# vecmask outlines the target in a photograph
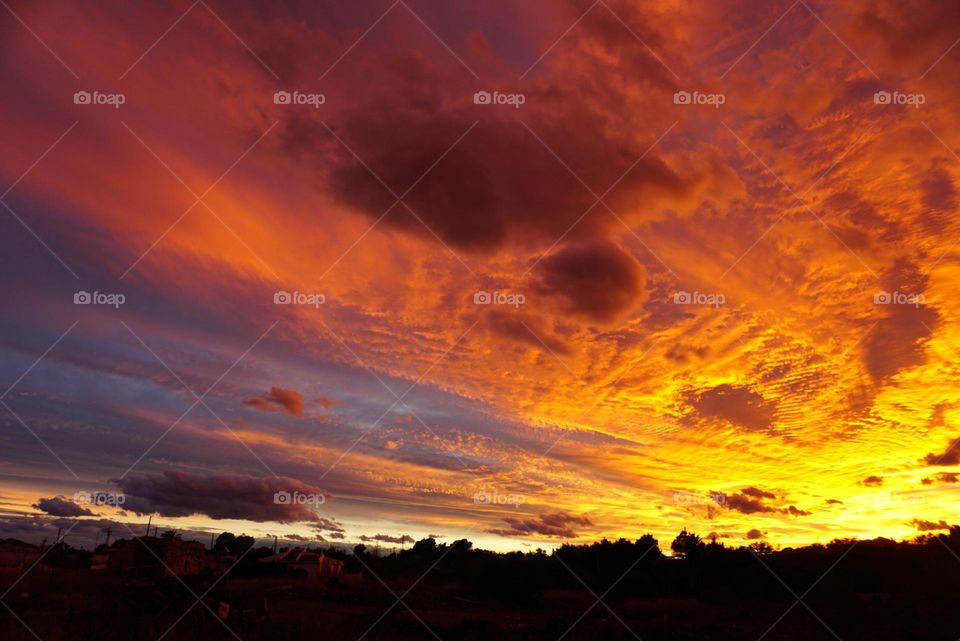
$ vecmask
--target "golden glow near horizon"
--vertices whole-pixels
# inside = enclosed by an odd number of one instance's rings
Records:
[[[38,499],[175,471],[189,478],[244,476],[292,478],[330,493],[320,513],[343,527],[319,533],[335,544],[380,535],[467,537],[483,548],[518,549],[654,533],[664,548],[683,527],[737,546],[761,539],[782,547],[848,537],[911,537],[955,515],[960,368],[960,227],[957,223],[959,49],[947,54],[958,19],[926,4],[906,10],[891,1],[826,7],[816,16],[799,4],[766,35],[763,31],[787,9],[734,2],[692,7],[608,3],[653,49],[646,48],[611,14],[598,9],[548,50],[579,14],[572,6],[516,7],[463,30],[423,7],[424,15],[463,60],[453,57],[429,32],[397,15],[332,68],[349,39],[327,15],[308,28],[288,15],[263,25],[240,13],[229,20],[262,60],[200,14],[177,27],[121,81],[116,80],[158,35],[147,29],[110,41],[92,35],[117,27],[117,16],[22,7],[24,18],[78,70],[78,82],[25,31],[11,26],[2,72],[21,91],[4,100],[0,134],[12,150],[0,162],[11,205],[49,246],[44,249],[11,217],[3,231],[12,250],[3,281],[20,294],[16,314],[2,316],[10,384],[76,319],[79,325],[11,394],[11,406],[83,480],[76,481],[24,430],[4,465],[4,514],[35,513]],[[147,505],[164,505],[170,527],[312,537],[318,532],[310,520],[208,519],[200,501],[164,504],[157,490]],[[126,293],[122,308],[73,306],[68,298],[78,289]],[[122,107],[70,103],[72,93],[97,87],[126,95]],[[225,372],[210,394],[211,411],[196,406],[140,463],[136,460],[192,403]],[[294,89],[326,96],[323,105],[275,103],[274,92]],[[324,295],[323,304],[274,305],[277,291]],[[475,91],[525,95],[523,105],[474,102]],[[170,23],[165,10],[143,8],[137,23]],[[16,180],[74,121],[78,122],[20,182]],[[360,31],[376,17],[344,10]],[[82,518],[125,518],[113,510]],[[79,273],[74,279],[47,250]]]

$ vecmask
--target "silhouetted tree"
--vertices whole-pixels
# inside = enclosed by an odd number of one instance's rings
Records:
[[[760,556],[764,556],[772,554],[774,551],[773,547],[767,542],[756,542],[749,545],[749,548],[756,554]]]
[[[701,539],[698,535],[689,532],[684,528],[677,536],[671,544],[671,549],[676,556],[680,558],[688,558],[695,555],[703,550],[705,546]]]
[[[416,542],[412,549],[414,555],[426,558],[432,557],[437,552],[437,544],[435,539],[431,538],[426,538]]]
[[[635,545],[647,554],[647,558],[658,558],[662,556],[662,552],[660,549],[658,540],[652,534],[645,534],[635,541]]]
[[[229,554],[241,555],[254,545],[255,541],[253,537],[246,535],[237,536],[229,532],[225,532],[218,536],[215,542],[213,551],[218,554],[230,553]]]

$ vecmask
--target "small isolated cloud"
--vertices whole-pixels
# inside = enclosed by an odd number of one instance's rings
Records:
[[[84,508],[62,496],[59,495],[51,498],[41,498],[32,506],[50,515],[58,517],[68,517],[91,516],[95,515],[91,510]]]
[[[323,517],[316,517],[316,522],[311,526],[316,530],[320,532],[336,533],[341,534],[345,532],[345,531],[341,524],[335,520]]]
[[[757,529],[751,529],[745,534],[745,538],[749,540],[754,540],[761,539],[765,537],[764,533]]]
[[[551,513],[532,518],[525,519],[510,517],[504,519],[510,528],[491,529],[487,531],[503,536],[526,536],[538,534],[551,537],[570,538],[577,538],[578,534],[571,526],[593,526],[592,522],[587,517],[572,515],[566,512]]]
[[[252,407],[258,410],[272,412],[284,412],[294,416],[300,416],[303,414],[304,404],[303,394],[294,390],[289,390],[278,387],[271,387],[270,392],[263,396],[250,399],[243,401],[244,406]]]
[[[883,483],[883,476],[871,475],[862,480],[861,483],[862,485],[870,487],[880,487]]]
[[[934,453],[927,454],[923,461],[928,465],[933,466],[937,465],[944,466],[951,466],[960,464],[960,437],[951,442],[943,453],[938,454]]]
[[[908,523],[912,525],[918,530],[923,531],[950,530],[951,526],[943,520],[936,522],[918,519],[914,519]]]
[[[314,403],[321,406],[325,409],[329,410],[335,405],[335,401],[323,395],[319,395],[314,399]]]
[[[720,492],[712,492],[713,496],[717,497],[715,501],[720,507],[749,515],[761,513],[779,513],[797,517],[810,515],[810,512],[800,509],[793,505],[783,508],[768,504],[778,498],[775,493],[751,486],[744,488],[738,493],[728,495]]]
[[[357,538],[364,542],[381,542],[395,544],[401,544],[412,543],[415,541],[411,536],[407,535],[396,536],[383,534],[378,534],[374,536],[362,535]]]
[[[922,485],[931,485],[936,482],[945,483],[957,483],[960,478],[957,473],[938,473],[931,477],[926,477],[921,480]]]

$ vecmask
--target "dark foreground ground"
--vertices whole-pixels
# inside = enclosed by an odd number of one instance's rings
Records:
[[[454,584],[419,583],[398,603],[412,581],[389,581],[393,595],[375,579],[347,588],[310,587],[305,581],[276,579],[231,579],[216,586],[199,603],[182,584],[170,577],[152,585],[116,586],[83,578],[33,581],[19,587],[2,601],[23,621],[18,621],[8,609],[0,613],[0,638],[9,641],[60,641],[199,640],[285,641],[323,639],[338,641],[410,639],[536,641],[615,639],[672,640],[840,639],[889,640],[920,639],[954,641],[960,636],[960,600],[956,594],[933,600],[906,595],[858,594],[845,599],[807,597],[800,604],[771,575],[770,598],[746,602],[721,593],[708,600],[685,597],[605,598],[601,604],[586,590],[547,590],[524,604],[480,596]],[[209,581],[191,581],[189,586],[199,597],[210,588]],[[225,621],[216,615],[221,602],[232,604]]]
[[[665,557],[654,538],[562,547],[553,553],[498,554],[472,548],[467,540],[439,545],[429,538],[398,554],[377,557],[358,546],[352,553],[330,549],[344,563],[341,580],[311,580],[278,565],[263,562],[270,551],[246,550],[227,575],[212,573],[185,577],[99,573],[77,562],[75,553],[65,550],[59,566],[39,565],[22,577],[0,577],[0,641],[221,641],[353,641],[366,640],[515,641],[603,640],[684,641],[770,640],[957,641],[960,637],[960,527],[944,535],[929,535],[910,542],[841,540],[825,545],[776,551],[767,546],[731,549],[682,532],[671,546],[675,558]],[[58,553],[45,556],[45,563],[55,564]]]

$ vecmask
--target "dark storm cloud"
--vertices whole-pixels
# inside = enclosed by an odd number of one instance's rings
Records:
[[[551,330],[539,317],[527,316],[522,316],[518,313],[498,310],[490,310],[487,319],[487,327],[493,332],[501,336],[542,349],[546,349],[557,354],[568,354],[570,350],[566,343]]]
[[[746,429],[757,430],[770,429],[776,409],[774,402],[765,399],[759,394],[746,387],[727,384],[722,384],[690,396],[689,401],[692,407],[702,416],[723,419]]]
[[[921,182],[921,186],[923,193],[923,203],[928,208],[949,211],[956,211],[958,204],[957,191],[950,174],[944,167],[947,159],[936,159],[927,170]]]
[[[328,191],[349,208],[378,221],[389,210],[382,223],[463,249],[494,249],[513,239],[552,243],[577,223],[571,237],[590,236],[619,222],[600,206],[588,216],[583,216],[609,186],[624,178],[605,199],[624,217],[659,198],[683,199],[695,191],[703,178],[682,176],[654,153],[643,154],[656,137],[621,136],[622,118],[586,100],[561,77],[575,70],[559,67],[559,75],[514,89],[500,85],[500,92],[522,91],[527,99],[522,112],[472,104],[475,87],[452,60],[427,58],[408,52],[379,60],[377,81],[346,110],[321,123],[319,115],[290,111],[279,133],[282,151],[315,166]],[[394,202],[409,189],[401,205]],[[663,69],[648,68],[659,76]]]
[[[50,498],[40,498],[34,507],[50,515],[60,517],[94,516],[95,514],[87,508],[84,508],[74,502],[69,500],[62,496],[58,496]]]
[[[191,474],[175,471],[167,471],[159,474],[126,477],[115,481],[126,495],[125,509],[140,514],[156,514],[173,517],[202,514],[214,519],[244,519],[259,522],[271,521],[286,522],[310,521],[319,522],[315,504],[274,498],[279,493],[295,494],[316,496],[324,494],[320,488],[286,477],[268,477],[262,478],[240,475],[212,474]]]
[[[872,487],[877,487],[883,485],[883,476],[871,475],[862,480],[861,483],[862,485]]]
[[[526,536],[538,534],[551,537],[568,538],[577,538],[578,534],[572,526],[593,526],[592,522],[587,517],[572,515],[566,512],[558,512],[550,514],[541,515],[535,518],[528,518],[524,519],[512,517],[503,518],[510,528],[491,529],[487,531],[503,536]]]
[[[960,464],[960,437],[951,442],[943,453],[930,453],[925,456],[924,461],[927,465],[951,466]]]
[[[882,0],[871,4],[860,12],[857,26],[871,40],[881,42],[889,63],[905,67],[910,73],[914,73],[918,65],[926,67],[953,42],[960,27],[960,6],[955,3],[936,3],[919,0]]]
[[[781,508],[767,503],[778,498],[776,494],[753,486],[742,489],[739,493],[729,495],[719,492],[711,493],[716,497],[715,502],[719,507],[749,515],[761,513],[779,513],[797,517],[810,515],[811,513],[791,505],[785,508]]]
[[[867,369],[874,381],[880,383],[888,380],[902,370],[926,363],[925,343],[939,323],[939,316],[936,310],[924,304],[903,304],[894,302],[890,304],[876,305],[882,314],[879,320],[863,341],[864,358]],[[906,296],[922,296],[927,286],[927,277],[921,274],[915,265],[900,259],[882,278],[881,293]]]
[[[645,272],[640,263],[631,255],[612,242],[604,240],[592,240],[566,244],[540,262],[536,270],[540,280],[537,287],[539,293],[559,299],[565,311],[596,322],[608,322],[618,320],[645,301]]]

